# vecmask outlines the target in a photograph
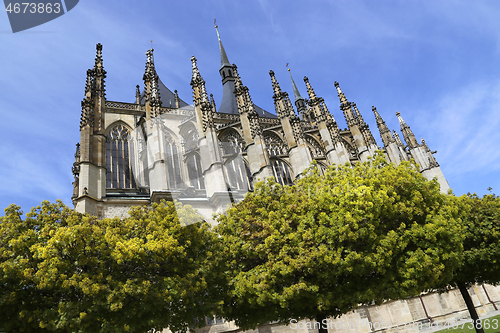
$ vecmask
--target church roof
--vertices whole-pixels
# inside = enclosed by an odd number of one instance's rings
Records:
[[[259,116],[269,118],[279,118],[276,115],[269,112],[265,110],[254,104],[255,111],[256,111]]]
[[[158,85],[160,97],[161,102],[163,107],[175,107],[175,94],[168,88],[164,85],[160,78],[158,78]],[[190,105],[184,101],[179,97],[179,106],[180,108]],[[145,104],[144,103],[144,89],[141,94],[141,105]]]
[[[235,86],[235,82],[231,80],[227,80],[223,85],[223,94],[221,103],[217,110],[218,113],[235,114],[239,114],[238,109],[236,98],[234,94]],[[277,116],[265,110],[254,104],[255,110],[260,117],[273,118],[277,118]]]

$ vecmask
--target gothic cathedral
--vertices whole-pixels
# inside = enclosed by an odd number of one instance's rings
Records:
[[[396,164],[413,158],[418,164],[423,175],[430,180],[436,176],[443,192],[448,192],[449,186],[431,151],[423,139],[419,142],[400,114],[396,112],[405,144],[395,131],[391,132],[375,107],[372,108],[384,147],[379,147],[355,103],[349,102],[338,82],[334,83],[348,128],[341,129],[322,98],[317,96],[308,78],[304,76],[307,98],[303,98],[290,73],[294,96],[294,108],[287,92],[282,91],[274,72],[269,72],[271,81],[276,115],[253,104],[248,87],[244,86],[235,64],[230,64],[217,30],[221,63],[219,71],[222,80],[223,98],[217,109],[212,95],[208,96],[203,79],[197,66],[196,58],[192,57],[192,76],[193,106],[186,102],[164,85],[155,70],[153,49],[147,51],[146,68],[143,76],[144,88],[136,87],[135,103],[108,101],[105,95],[106,72],[103,65],[102,45],[97,43],[94,69],[88,69],[80,123],[81,138],[76,150],[73,172],[75,178],[72,200],[76,210],[96,215],[101,218],[126,215],[131,206],[149,205],[162,199],[180,201],[197,209],[203,217],[211,221],[213,212],[219,212],[232,202],[241,200],[246,192],[252,189],[255,182],[272,176],[282,185],[289,185],[307,169],[314,159],[320,171],[331,164],[339,164],[363,162],[377,150],[383,150],[388,160]]]

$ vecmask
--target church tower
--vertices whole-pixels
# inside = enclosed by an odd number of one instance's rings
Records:
[[[86,212],[97,215],[97,204],[100,198],[105,195],[106,185],[106,163],[105,159],[106,143],[106,137],[104,131],[105,87],[106,72],[103,67],[102,50],[102,44],[96,44],[96,55],[94,68],[87,71],[85,91],[85,96],[81,104],[82,108],[80,124],[80,144],[77,150],[75,157],[74,171],[75,177],[73,201],[76,210],[80,212]]]

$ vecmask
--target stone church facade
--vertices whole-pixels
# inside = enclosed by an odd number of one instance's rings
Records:
[[[355,103],[349,102],[339,84],[335,82],[342,112],[349,128],[341,129],[322,98],[317,96],[308,78],[303,77],[308,98],[303,98],[290,73],[294,96],[293,105],[287,92],[282,91],[274,72],[269,72],[274,96],[275,114],[262,109],[252,102],[249,88],[244,85],[235,65],[229,62],[217,30],[221,62],[220,71],[223,93],[222,101],[217,109],[212,95],[208,96],[204,81],[197,66],[196,58],[192,57],[192,78],[193,106],[186,102],[165,86],[156,73],[152,49],[147,52],[143,90],[137,85],[135,103],[110,101],[106,99],[105,86],[106,71],[103,64],[102,45],[98,44],[94,68],[88,70],[80,124],[81,139],[77,147],[73,169],[75,179],[72,199],[77,211],[90,213],[102,218],[125,215],[130,206],[147,205],[162,199],[178,199],[195,207],[206,219],[211,220],[213,212],[219,212],[232,201],[240,200],[256,181],[273,176],[280,184],[289,185],[306,170],[314,159],[319,169],[323,169],[332,164],[356,163],[365,161],[379,149],[384,151],[389,161],[396,164],[412,158],[419,164],[421,173],[429,180],[436,176],[444,193],[450,188],[431,151],[423,139],[420,143],[398,112],[403,141],[395,131],[391,133],[375,106],[373,111],[384,147],[378,147],[373,135]]]
[[[252,102],[249,88],[244,85],[235,65],[230,63],[217,30],[221,63],[219,70],[222,82],[223,96],[218,108],[212,96],[208,94],[195,57],[191,58],[193,104],[186,102],[164,85],[156,72],[152,49],[147,51],[145,72],[143,76],[144,87],[136,86],[135,103],[111,101],[106,99],[105,78],[101,44],[97,44],[94,68],[88,69],[80,123],[80,141],[77,145],[73,167],[74,180],[72,201],[77,211],[92,214],[102,218],[126,215],[131,206],[149,205],[160,200],[178,200],[197,209],[204,219],[212,222],[213,213],[222,212],[229,204],[243,199],[245,193],[252,190],[255,182],[272,176],[282,185],[291,185],[315,160],[320,171],[332,164],[356,163],[365,161],[378,150],[382,150],[391,163],[398,164],[413,158],[419,165],[421,173],[428,179],[437,178],[443,192],[447,192],[449,186],[432,152],[423,139],[419,142],[398,112],[402,139],[395,131],[391,132],[375,107],[372,109],[384,147],[377,146],[372,132],[355,104],[348,101],[338,82],[334,82],[339,98],[340,109],[349,127],[341,130],[322,97],[317,96],[309,79],[304,77],[306,99],[302,96],[290,73],[294,99],[293,105],[287,92],[282,91],[274,71],[269,71],[275,108],[275,114],[262,109]],[[362,308],[337,320],[342,321],[351,318],[360,322],[432,322],[432,316],[456,317],[464,313],[465,305],[458,294],[452,292],[445,295],[431,294],[418,298],[388,303],[382,306]],[[231,331],[239,328],[218,318],[207,318],[207,326],[200,331]],[[270,324],[257,329],[261,331],[307,331],[307,326],[287,326]],[[484,301],[483,292],[478,291],[477,303],[484,304],[484,309],[494,307],[500,296],[496,288],[488,287],[494,301]],[[358,328],[354,331],[366,332],[392,329]],[[353,331],[333,325],[330,331]]]

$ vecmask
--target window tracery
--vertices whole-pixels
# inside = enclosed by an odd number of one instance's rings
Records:
[[[289,166],[283,161],[278,159],[276,159],[271,161],[274,176],[275,176],[276,181],[282,185],[293,185],[293,178],[292,173]]]
[[[172,189],[181,189],[183,184],[179,157],[179,151],[176,143],[173,137],[169,133],[165,133],[165,144],[164,148],[165,164],[167,176],[168,187]]]
[[[314,139],[309,136],[306,136],[306,142],[313,158],[317,157],[321,157],[325,156],[324,150],[322,146]]]
[[[195,153],[187,158],[186,163],[188,171],[188,175],[192,186],[196,189],[205,189],[205,185],[203,176],[203,172],[201,164],[201,160],[199,155]]]
[[[219,139],[221,143],[224,155],[228,155],[237,154],[243,152],[244,148],[244,142],[242,138],[239,133],[234,130],[229,130],[224,133]]]
[[[266,133],[264,136],[265,145],[268,152],[269,156],[276,156],[283,155],[288,153],[288,150],[285,144],[276,134],[270,133]]]
[[[224,168],[229,186],[231,190],[243,190],[247,191],[253,189],[251,181],[251,175],[250,171],[248,167],[241,157],[237,157],[229,160],[225,163]]]
[[[119,189],[136,188],[131,166],[130,132],[124,125],[119,124],[110,130],[108,135],[106,145],[106,164],[107,168],[106,187]]]
[[[197,130],[193,129],[185,136],[183,141],[184,151],[187,153],[197,150],[198,146],[198,135]]]

